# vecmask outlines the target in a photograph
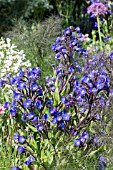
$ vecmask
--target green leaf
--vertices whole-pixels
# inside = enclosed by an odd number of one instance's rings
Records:
[[[34,150],[38,150],[38,147],[36,142],[33,137],[30,141],[30,145],[32,146]]]
[[[37,132],[37,129],[31,125],[30,126],[27,122],[28,127],[34,132]]]
[[[97,150],[91,151],[91,154],[90,152],[88,156],[92,157],[97,153],[102,150],[103,150],[103,146],[99,147]]]

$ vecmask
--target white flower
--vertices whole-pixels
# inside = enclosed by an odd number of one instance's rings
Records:
[[[0,41],[0,76],[2,77],[6,75],[7,73],[11,73],[14,74],[18,72],[20,68],[22,68],[23,66],[23,68],[31,66],[31,63],[29,61],[28,59],[27,61],[23,50],[21,50],[19,51],[16,45],[11,43],[11,41],[8,37],[5,42],[5,39],[1,38]]]

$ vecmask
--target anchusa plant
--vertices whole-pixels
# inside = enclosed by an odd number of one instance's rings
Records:
[[[109,79],[107,75],[97,69],[93,70],[88,70],[87,74],[82,72],[78,77],[77,71],[84,71],[81,66],[84,66],[83,64],[79,65],[77,55],[78,57],[84,56],[83,60],[85,61],[85,68],[89,69],[89,63],[88,54],[86,50],[82,48],[79,42],[83,42],[83,38],[80,32],[80,28],[78,26],[77,28],[69,27],[63,31],[63,36],[56,38],[56,42],[52,46],[52,50],[56,53],[55,58],[58,64],[52,64],[53,72],[53,77],[47,77],[45,81],[41,76],[40,68],[32,68],[20,69],[19,73],[13,76],[9,75],[0,79],[0,86],[3,87],[7,84],[11,86],[12,90],[13,99],[4,103],[4,108],[9,110],[11,117],[17,122],[17,126],[22,129],[23,132],[20,131],[14,135],[14,140],[17,146],[17,150],[19,154],[24,154],[27,159],[23,162],[25,163],[20,165],[20,169],[24,167],[29,169],[33,166],[37,168],[41,166],[45,169],[51,169],[56,168],[62,152],[67,149],[67,148],[71,143],[71,147],[76,153],[79,149],[84,155],[90,152],[90,147],[94,142],[94,134],[91,134],[89,126],[92,126],[93,122],[97,122],[101,121],[101,117],[100,113],[102,109],[106,106],[106,99],[103,94],[105,92],[108,97],[109,93]],[[12,167],[15,168],[19,169],[19,167]]]

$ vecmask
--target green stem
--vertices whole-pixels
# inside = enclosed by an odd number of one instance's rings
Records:
[[[97,17],[98,29],[99,38],[100,44],[100,49],[103,50],[102,44],[102,40],[100,28],[100,21],[98,15]]]

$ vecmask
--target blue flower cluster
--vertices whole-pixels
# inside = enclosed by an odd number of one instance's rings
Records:
[[[8,75],[0,80],[0,87],[2,87],[6,84],[9,84],[12,88],[12,96],[13,100],[8,102],[8,101],[4,103],[4,108],[8,109],[11,115],[16,121],[20,122],[25,125],[29,125],[34,132],[39,135],[41,139],[47,138],[47,139],[51,140],[48,134],[52,133],[56,133],[59,131],[63,134],[73,138],[75,147],[84,147],[86,142],[90,143],[92,138],[87,131],[87,127],[89,126],[92,121],[100,121],[101,117],[100,113],[101,109],[110,104],[105,99],[101,92],[103,91],[109,95],[110,89],[110,84],[109,80],[110,76],[108,75],[106,70],[103,66],[105,61],[101,56],[101,60],[97,61],[95,56],[89,63],[88,55],[87,51],[81,47],[79,42],[83,42],[83,38],[79,27],[74,28],[70,27],[65,29],[62,37],[57,37],[56,42],[52,45],[52,49],[56,54],[55,58],[59,61],[58,65],[51,64],[54,72],[54,77],[47,77],[43,84],[39,81],[41,77],[41,72],[39,68],[20,69],[20,72],[14,76]],[[27,148],[28,140],[26,136],[17,133],[14,135],[14,139],[19,145],[17,149],[20,154],[27,152],[30,153]],[[82,71],[82,69],[78,63],[75,54],[83,55],[86,60],[86,64],[88,65],[87,70],[84,71],[82,79],[75,76],[76,71]],[[36,160],[31,153],[29,157],[24,163],[28,166]],[[112,62],[113,55],[111,52],[108,59]],[[20,170],[16,166],[11,170]],[[97,62],[99,66],[96,70],[95,67]],[[36,136],[32,133],[34,140]],[[105,69],[102,70],[101,67]]]
[[[87,132],[83,132],[81,136],[74,141],[75,146],[82,146],[83,145],[85,141],[89,139],[89,134]]]

